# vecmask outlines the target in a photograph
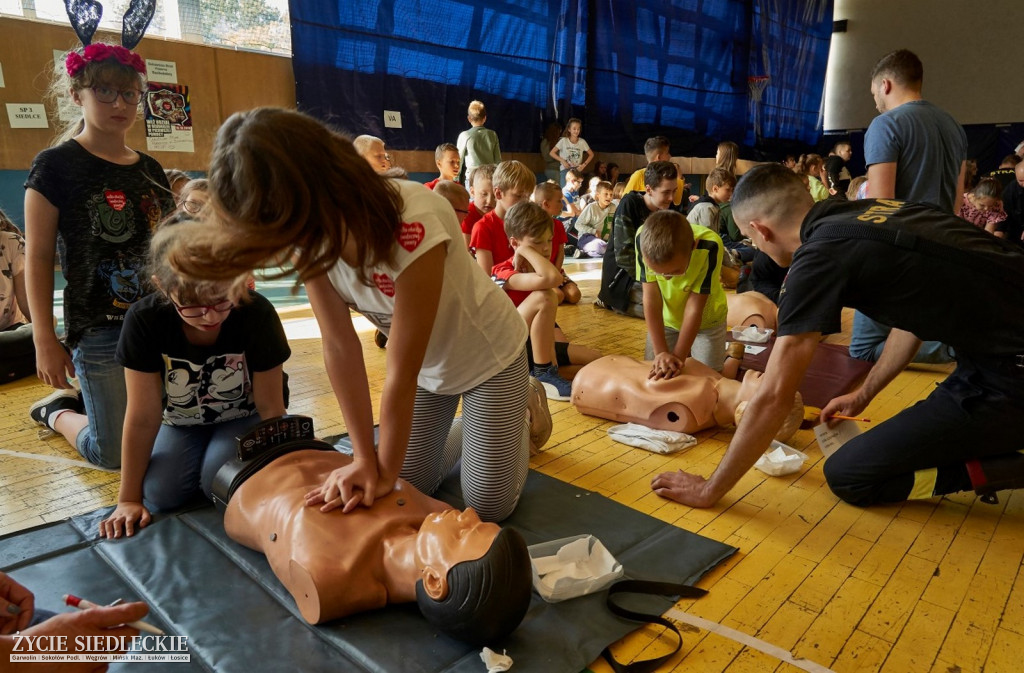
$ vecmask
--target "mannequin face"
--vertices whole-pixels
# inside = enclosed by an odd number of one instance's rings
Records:
[[[442,600],[447,594],[447,571],[458,563],[477,560],[486,554],[501,529],[497,524],[482,522],[471,507],[463,511],[452,509],[430,515],[424,521],[417,536],[416,549],[417,562],[422,568],[422,578],[425,591],[436,600]]]

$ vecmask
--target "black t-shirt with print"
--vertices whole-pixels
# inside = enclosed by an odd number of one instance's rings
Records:
[[[851,202],[826,201],[814,205],[801,226],[801,246],[796,252],[779,296],[779,335],[813,332],[832,333],[841,331],[841,309],[848,306],[883,324],[910,332],[923,340],[941,341],[966,356],[1001,358],[1024,353],[1024,251],[952,215],[928,205],[886,200],[863,200]],[[895,229],[908,235],[903,245],[852,237],[825,238],[824,226],[834,224]],[[940,256],[922,249],[931,244],[942,245],[945,253]]]
[[[129,307],[149,291],[144,270],[152,228],[174,208],[169,186],[160,164],[149,156],[139,153],[139,162],[127,166],[111,163],[88,152],[76,140],[69,141],[39,153],[33,162],[25,187],[36,190],[59,210],[60,262],[67,285],[64,291],[64,313],[69,345],[75,345],[87,328],[107,326],[120,326]]]
[[[270,370],[284,363],[291,354],[278,314],[268,300],[255,292],[250,292],[251,300],[233,309],[223,323],[216,342],[210,346],[199,346],[189,342],[185,334],[183,319],[161,293],[153,293],[134,304],[127,312],[116,353],[117,363],[136,371],[161,373],[164,379],[165,399],[163,422],[170,425],[191,425],[217,423],[248,416],[256,412],[252,388],[252,373]]]

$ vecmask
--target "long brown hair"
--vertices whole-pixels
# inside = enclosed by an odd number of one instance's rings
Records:
[[[717,147],[716,153],[719,157],[716,163],[716,168],[723,168],[735,175],[738,158],[739,148],[735,142],[729,141],[721,141]]]
[[[301,282],[329,271],[341,258],[347,244],[355,247],[356,270],[361,281],[370,286],[366,267],[393,262],[394,246],[401,223],[402,201],[396,186],[388,179],[378,175],[356,151],[351,141],[308,115],[293,110],[265,107],[234,114],[218,130],[208,175],[210,202],[204,212],[216,256],[212,259],[195,258],[184,253],[170,256],[176,269],[195,276],[226,279],[259,267],[277,264],[293,266]]]

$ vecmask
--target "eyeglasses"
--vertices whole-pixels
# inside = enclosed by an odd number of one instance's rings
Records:
[[[145,92],[135,89],[118,90],[113,88],[100,86],[95,86],[90,88],[99,102],[107,104],[111,104],[115,102],[119,96],[123,99],[125,103],[131,106],[137,106],[141,101],[142,97]]]
[[[175,302],[171,301],[177,312],[184,318],[198,318],[203,317],[210,312],[222,313],[227,312],[234,308],[233,301],[226,299],[212,305],[200,305],[180,306]]]
[[[191,199],[183,200],[180,205],[188,214],[198,214],[201,210],[204,204],[203,202]]]

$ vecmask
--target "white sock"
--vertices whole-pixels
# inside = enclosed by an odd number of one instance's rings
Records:
[[[50,413],[47,418],[47,424],[50,428],[55,430],[55,423],[58,417],[62,414],[73,410],[69,409],[59,409]]]

